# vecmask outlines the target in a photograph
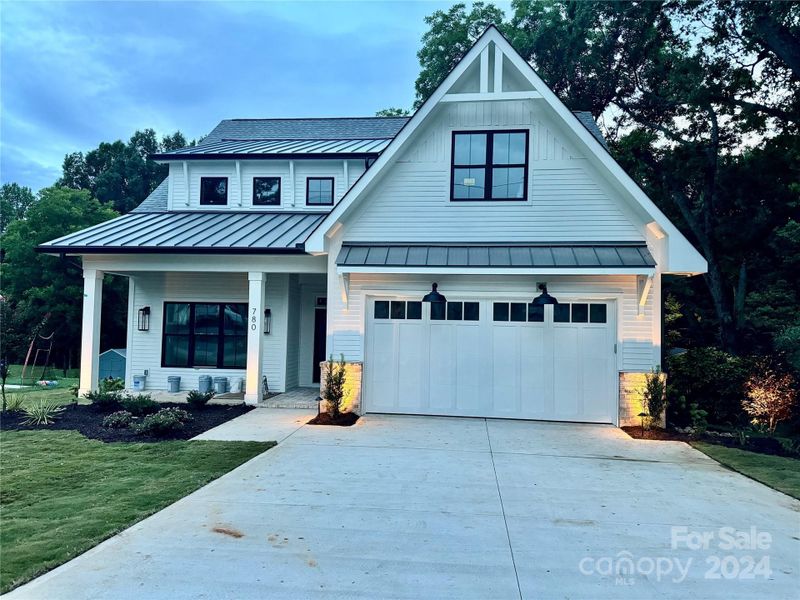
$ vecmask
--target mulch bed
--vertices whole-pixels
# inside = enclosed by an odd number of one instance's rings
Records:
[[[765,437],[749,436],[744,446],[737,436],[730,436],[709,431],[699,435],[692,435],[668,429],[652,428],[643,430],[638,426],[627,426],[621,428],[631,437],[637,439],[669,441],[681,441],[686,442],[699,441],[763,454],[798,458],[797,454],[790,452],[775,438]]]
[[[87,438],[96,439],[106,442],[153,442],[167,440],[186,440],[246,413],[255,408],[244,404],[231,406],[209,404],[203,407],[198,407],[181,403],[160,403],[160,408],[178,408],[186,411],[192,416],[192,420],[185,424],[183,428],[159,437],[135,433],[129,429],[110,429],[102,426],[103,418],[114,410],[101,410],[91,405],[68,405],[53,424],[39,426],[21,424],[26,418],[22,413],[0,413],[0,429],[7,430],[76,430]]]
[[[346,412],[340,414],[336,419],[332,418],[328,413],[322,413],[310,420],[307,424],[314,425],[345,426],[353,426],[358,420],[360,415],[350,412]]]

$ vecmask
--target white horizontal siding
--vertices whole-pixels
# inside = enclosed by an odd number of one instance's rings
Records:
[[[454,103],[441,107],[430,123],[420,130],[394,164],[389,166],[378,182],[361,202],[360,207],[348,220],[343,238],[348,241],[602,241],[644,241],[643,224],[633,222],[628,210],[612,193],[606,183],[566,140],[567,135],[530,101]],[[450,202],[452,130],[525,128],[530,130],[529,153],[528,199],[523,202]]]
[[[547,280],[549,292],[561,301],[578,301],[587,299],[614,298],[617,302],[619,353],[618,365],[621,371],[649,371],[654,365],[653,326],[653,293],[650,294],[642,315],[639,315],[635,276],[549,276]],[[342,352],[348,360],[363,361],[365,297],[370,291],[388,295],[409,295],[416,298],[430,290],[431,277],[404,275],[351,274],[347,306],[336,289],[329,288],[328,352],[337,356]],[[442,276],[436,276],[440,290],[448,299],[459,300],[490,298],[529,301],[536,295],[534,278],[527,276]],[[334,288],[339,285],[330,278]]]
[[[181,390],[197,389],[199,375],[235,377],[244,377],[245,369],[185,368],[161,367],[164,302],[174,301],[197,302],[248,302],[248,285],[246,273],[145,273],[134,277],[134,306],[128,326],[131,330],[130,345],[127,350],[132,375],[141,375],[148,371],[147,390],[167,390],[167,377],[171,375],[181,376]],[[272,334],[265,336],[264,368],[271,390],[283,390],[285,385],[287,325],[287,297],[288,275],[267,275],[267,306],[272,309],[273,321]],[[146,332],[138,331],[136,322],[138,309],[144,306],[151,307],[150,329]]]
[[[311,177],[334,177],[334,195],[337,202],[364,171],[364,159],[352,159],[347,161],[347,179],[343,160],[320,159],[294,160],[294,179],[291,178],[289,160],[240,160],[240,176],[236,171],[236,160],[187,161],[189,185],[187,192],[182,161],[170,163],[170,205],[173,210],[237,210],[248,209],[278,211],[282,210],[299,211],[328,211],[330,207],[306,206],[306,178]],[[254,177],[281,177],[281,206],[252,206],[253,182]],[[200,181],[201,177],[228,177],[228,206],[200,206]],[[239,182],[241,177],[241,190]]]

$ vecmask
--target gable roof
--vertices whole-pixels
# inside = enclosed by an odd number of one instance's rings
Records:
[[[241,156],[247,158],[294,155],[315,156],[332,155],[338,157],[371,157],[380,154],[411,117],[344,117],[340,118],[257,119],[234,119],[221,121],[198,145],[152,155],[155,160],[178,160]]]
[[[158,212],[168,210],[168,183],[169,175],[148,195],[149,196],[130,212],[136,213],[143,212]]]
[[[431,95],[416,112],[376,161],[350,189],[310,236],[306,244],[307,252],[325,252],[327,234],[335,229],[354,204],[361,198],[388,165],[392,164],[399,151],[412,139],[414,133],[466,71],[481,55],[492,44],[529,83],[534,91],[529,97],[536,97],[550,107],[575,136],[582,147],[587,150],[587,157],[592,164],[608,172],[624,198],[637,209],[645,213],[664,234],[667,238],[667,249],[662,263],[665,272],[690,273],[701,273],[707,270],[706,261],[674,225],[612,157],[598,138],[588,130],[585,118],[572,113],[558,98],[494,25],[490,25]],[[463,94],[473,98],[480,94]]]

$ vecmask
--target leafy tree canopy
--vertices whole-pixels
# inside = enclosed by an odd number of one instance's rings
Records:
[[[395,107],[389,107],[376,112],[376,116],[381,117],[393,117],[408,116],[412,113],[407,109]]]
[[[6,183],[0,189],[0,234],[4,233],[9,224],[16,220],[24,218],[28,210],[35,200],[35,197],[30,188],[21,186],[15,183]]]

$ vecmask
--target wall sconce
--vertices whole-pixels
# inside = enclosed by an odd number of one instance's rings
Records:
[[[271,309],[267,308],[264,311],[264,334],[271,334]]]
[[[145,306],[138,310],[138,331],[148,331],[150,322],[150,313],[151,311],[149,306]]]

